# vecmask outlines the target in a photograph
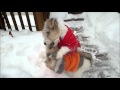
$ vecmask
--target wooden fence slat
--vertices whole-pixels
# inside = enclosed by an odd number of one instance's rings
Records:
[[[18,12],[18,14],[20,21],[22,28],[22,29],[26,29],[25,28],[23,21],[21,14],[21,12]]]
[[[39,31],[43,29],[44,22],[43,13],[41,12],[33,12],[35,23],[37,31]]]
[[[68,14],[82,14],[84,12],[68,12]]]
[[[18,27],[15,19],[14,14],[13,12],[10,12],[14,25],[16,30],[18,31]]]
[[[8,27],[8,29],[11,29],[12,30],[8,19],[6,13],[7,12],[2,12],[3,15]]]
[[[74,18],[70,19],[64,20],[65,22],[72,21],[84,21],[84,18],[79,18],[75,19]]]
[[[30,31],[32,31],[32,29],[30,21],[28,12],[25,12],[28,24]]]
[[[2,16],[1,11],[0,13],[0,29],[2,29],[6,30],[5,26],[4,19]]]

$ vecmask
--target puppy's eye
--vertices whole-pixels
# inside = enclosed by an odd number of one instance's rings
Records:
[[[54,30],[54,27],[51,27],[51,30]]]
[[[51,31],[47,31],[47,34],[51,33],[49,32]]]

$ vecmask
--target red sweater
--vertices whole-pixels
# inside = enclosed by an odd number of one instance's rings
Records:
[[[60,43],[59,41],[58,46],[60,49],[62,46],[66,46],[73,51],[76,51],[77,49],[77,47],[81,47],[80,43],[79,42],[73,33],[73,31],[67,26],[66,26],[68,29],[67,33],[63,39],[60,39]]]

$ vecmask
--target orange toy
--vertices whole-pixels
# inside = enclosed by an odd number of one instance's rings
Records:
[[[64,54],[65,66],[65,71],[75,72],[78,68],[80,61],[80,53],[76,52],[71,52],[67,53],[65,56]]]

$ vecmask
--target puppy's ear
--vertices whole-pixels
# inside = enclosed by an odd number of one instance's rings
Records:
[[[54,29],[58,29],[58,22],[55,18],[54,21]]]
[[[53,19],[47,19],[46,21],[48,29],[52,29],[53,28],[53,24],[52,23]]]
[[[52,19],[48,19],[46,20],[48,28],[52,30],[57,29],[58,29],[58,23],[56,19],[54,18],[50,18]]]

